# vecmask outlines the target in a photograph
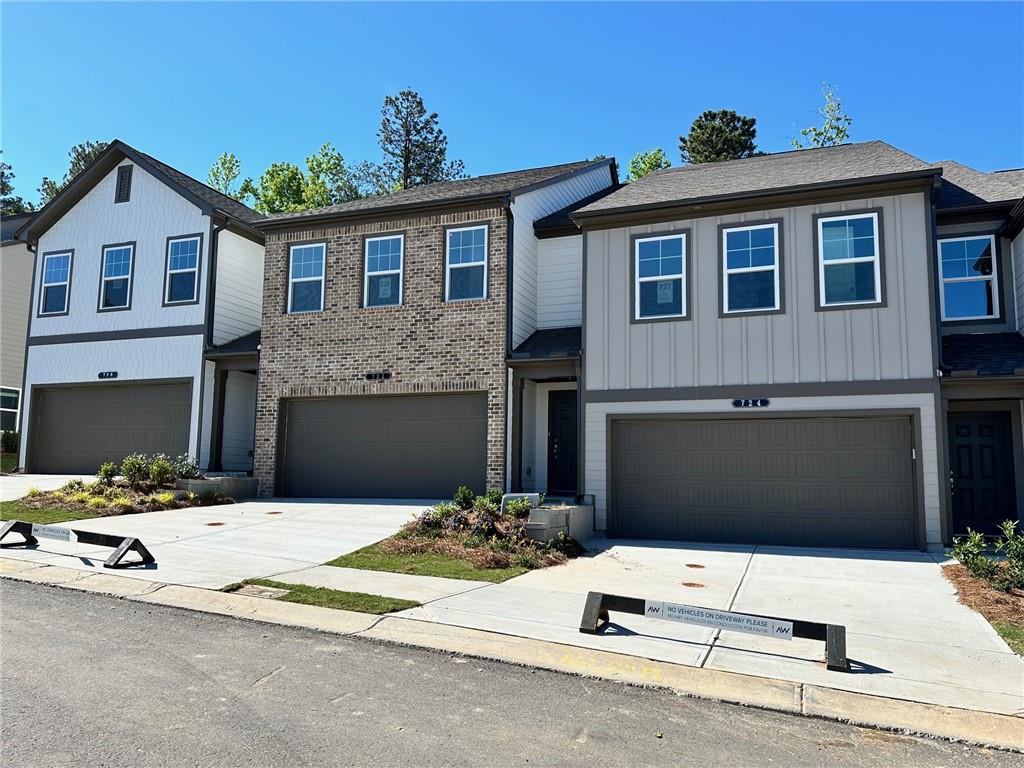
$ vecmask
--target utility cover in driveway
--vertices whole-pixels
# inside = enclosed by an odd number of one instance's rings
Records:
[[[132,453],[164,453],[172,457],[188,452],[191,406],[191,383],[125,384],[110,383],[32,389],[30,442],[27,462],[29,471],[36,473],[94,473],[102,463],[110,461],[117,463],[126,455]]]
[[[479,494],[484,490],[486,463],[487,413],[486,394],[407,395],[290,400],[284,409],[284,446],[279,494],[294,497],[349,498],[449,498],[459,485],[467,485]]]
[[[696,541],[873,548],[914,548],[916,544],[915,488],[910,418],[898,417],[713,419],[662,418],[612,421],[608,524],[610,536]]]

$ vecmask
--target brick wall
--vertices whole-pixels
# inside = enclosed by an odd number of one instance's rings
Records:
[[[319,226],[267,235],[254,468],[263,496],[275,493],[278,412],[282,398],[317,396],[485,391],[488,395],[487,486],[505,488],[506,338],[506,264],[507,226],[504,209],[499,207],[365,223]],[[487,299],[447,303],[443,302],[444,230],[448,226],[481,222],[489,224],[488,276]],[[363,237],[391,232],[404,232],[403,303],[397,307],[363,308]],[[324,312],[286,315],[289,244],[324,240],[326,248]],[[369,382],[366,372],[390,371],[390,380]]]

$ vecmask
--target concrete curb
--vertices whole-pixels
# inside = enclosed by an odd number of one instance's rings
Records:
[[[378,616],[283,602],[192,587],[172,585],[102,573],[95,574],[62,567],[0,558],[0,578],[30,582],[105,594],[137,602],[155,604],[282,625],[297,626],[333,634],[440,651],[642,686],[664,688],[682,695],[792,713],[1024,752],[1024,718],[1020,717],[934,705],[738,673],[680,665],[633,656],[393,616]]]

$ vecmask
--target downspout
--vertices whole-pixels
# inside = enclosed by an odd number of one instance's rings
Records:
[[[936,347],[936,353],[935,358],[937,369],[935,373],[938,378],[942,378],[945,367],[943,359],[942,335],[941,300],[940,292],[942,287],[938,278],[937,247],[937,209],[936,196],[941,179],[936,176],[930,194],[929,245],[928,243],[929,268],[928,273],[933,276],[932,284],[933,300],[933,314],[936,333],[935,343]]]
[[[260,383],[260,374],[261,368],[260,364],[262,344],[258,344],[256,351],[256,387],[254,407],[254,415],[253,419],[254,431],[251,452],[252,466],[249,472],[250,477],[255,475],[255,454],[259,407]]]
[[[505,459],[502,467],[514,476],[505,478],[504,489],[510,491],[514,489],[522,478],[515,476],[517,472],[514,459],[514,436],[509,433],[510,427],[515,424],[515,418],[509,420],[510,409],[513,407],[511,385],[508,361],[511,356],[512,340],[513,274],[514,218],[511,206],[514,198],[510,195],[506,195],[503,200],[506,218],[506,275],[505,298],[506,303],[505,320],[505,353],[503,357],[503,374],[505,390],[504,429],[504,437]]]

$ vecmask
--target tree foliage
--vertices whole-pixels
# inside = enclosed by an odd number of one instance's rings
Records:
[[[626,181],[634,181],[641,178],[654,171],[671,167],[671,163],[665,153],[659,146],[651,150],[635,154],[628,164],[628,172]]]
[[[108,142],[85,141],[72,147],[69,153],[69,168],[60,182],[44,176],[38,189],[41,200],[41,204],[45,205],[70,183],[77,175],[107,148]]]
[[[792,146],[796,149],[812,148],[834,146],[849,141],[849,128],[853,121],[843,110],[837,88],[827,83],[823,83],[821,92],[825,102],[823,106],[816,111],[822,121],[822,126],[811,126],[800,130],[801,138],[792,140]]]
[[[210,168],[207,180],[208,185],[225,195],[240,200],[242,196],[240,187],[236,188],[235,184],[241,173],[241,163],[233,153],[223,152]]]
[[[35,209],[32,203],[25,201],[22,197],[14,195],[13,181],[15,176],[11,165],[0,160],[0,214],[8,216],[31,212]]]
[[[689,134],[680,136],[679,143],[680,154],[683,163],[695,164],[745,158],[758,154],[755,141],[756,135],[756,118],[739,115],[733,110],[707,110],[696,118],[691,126]]]
[[[247,200],[251,198],[254,208],[261,213],[295,212],[333,205],[361,197],[355,178],[345,164],[343,156],[327,142],[314,154],[306,158],[306,171],[293,163],[285,162],[273,163],[256,181],[247,178],[240,187],[238,199]]]

